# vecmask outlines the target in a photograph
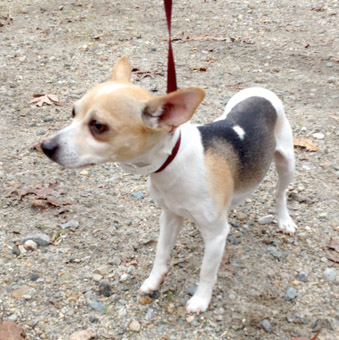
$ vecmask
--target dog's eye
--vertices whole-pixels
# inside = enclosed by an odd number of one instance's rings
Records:
[[[107,131],[108,130],[108,126],[99,122],[95,120],[92,120],[89,124],[90,130],[95,134],[101,134]]]

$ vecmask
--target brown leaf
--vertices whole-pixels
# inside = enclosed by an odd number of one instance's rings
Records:
[[[230,271],[234,276],[235,274],[235,269],[234,267],[230,265],[230,262],[229,257],[227,253],[224,253],[222,260],[220,264],[219,271]]]
[[[34,99],[29,102],[35,105],[35,106],[40,107],[44,105],[44,104],[49,105],[49,106],[54,104],[56,105],[59,101],[58,97],[56,95],[52,94],[42,95],[44,94],[35,94],[33,95]]]
[[[339,263],[339,255],[333,254],[332,254],[327,257],[330,261],[331,261],[335,263]]]
[[[304,338],[292,338],[292,340],[315,340],[317,339],[319,334],[320,334],[321,330],[320,328],[314,337],[310,339]]]
[[[294,137],[294,147],[299,148],[306,148],[307,151],[311,152],[315,152],[318,150],[317,147],[319,145],[311,140],[313,139],[301,137],[300,138]]]
[[[20,340],[26,337],[24,329],[16,324],[15,322],[11,321],[2,321],[4,322],[0,322],[0,340]]]
[[[339,253],[339,239],[331,239],[330,243],[328,247],[329,249],[334,250]]]

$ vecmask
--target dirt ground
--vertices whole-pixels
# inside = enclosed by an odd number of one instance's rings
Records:
[[[66,170],[51,162],[32,146],[37,140],[52,134],[70,122],[72,103],[94,85],[107,79],[116,59],[125,53],[134,65],[133,81],[158,95],[166,90],[167,34],[162,1],[55,0],[51,2],[45,1],[0,0],[0,110],[1,114],[0,167],[1,202],[0,207],[0,300],[5,320],[14,321],[25,329],[28,339],[68,339],[71,333],[93,327],[98,339],[247,339],[290,340],[295,337],[311,338],[321,327],[320,340],[335,340],[339,330],[338,307],[339,290],[338,257],[338,173],[339,34],[338,27],[339,2],[335,0],[246,1],[174,0],[173,19],[174,50],[179,87],[200,86],[208,93],[193,119],[195,123],[210,122],[220,115],[229,97],[242,88],[258,85],[273,90],[282,98],[296,138],[314,142],[308,148],[296,148],[296,177],[289,191],[289,208],[299,228],[293,237],[277,232],[273,192],[276,176],[273,168],[259,189],[241,206],[229,216],[232,227],[212,301],[208,311],[198,316],[187,315],[184,308],[197,283],[204,245],[196,227],[188,220],[172,255],[170,272],[160,291],[142,300],[136,291],[151,269],[157,240],[159,211],[148,194],[145,177],[126,174],[115,164],[104,164],[86,169]],[[50,244],[26,253],[20,243],[26,236],[43,232],[51,238]],[[37,107],[31,102],[37,94],[55,94],[53,105]],[[274,215],[269,224],[259,224],[260,217]]]

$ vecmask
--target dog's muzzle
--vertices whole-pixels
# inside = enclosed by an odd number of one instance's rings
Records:
[[[49,139],[41,143],[41,148],[46,156],[55,161],[55,159],[56,153],[59,147],[59,144],[55,137],[51,139]]]

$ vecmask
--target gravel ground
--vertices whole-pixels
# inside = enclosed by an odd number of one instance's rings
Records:
[[[232,227],[210,309],[200,316],[186,315],[184,307],[197,283],[203,248],[202,240],[195,226],[188,220],[173,252],[170,272],[160,291],[149,298],[140,298],[136,291],[151,269],[157,239],[159,211],[148,194],[145,177],[124,174],[116,164],[104,164],[83,170],[65,170],[52,163],[32,146],[38,139],[51,134],[69,122],[72,102],[94,85],[108,78],[113,64],[122,53],[128,55],[135,68],[132,80],[157,94],[165,93],[166,79],[167,31],[161,1],[56,0],[52,2],[40,1],[0,1],[0,31],[1,35],[0,74],[1,145],[0,152],[0,301],[5,319],[14,321],[25,329],[28,339],[69,339],[71,333],[93,327],[97,339],[269,339],[290,340],[295,337],[311,338],[321,327],[320,340],[334,340],[338,331],[338,234],[338,150],[339,54],[338,21],[338,0],[242,1],[183,0],[175,2],[173,12],[173,35],[179,87],[198,86],[206,90],[207,96],[194,118],[197,123],[209,122],[220,115],[228,98],[239,89],[251,86],[262,86],[273,90],[282,98],[296,138],[311,138],[318,151],[296,148],[297,167],[295,180],[289,190],[289,208],[299,228],[294,237],[278,233],[272,192],[277,178],[272,169],[262,185],[247,202],[229,215]],[[37,107],[30,103],[36,94],[57,94],[59,105]],[[27,237],[40,243],[25,242]]]

